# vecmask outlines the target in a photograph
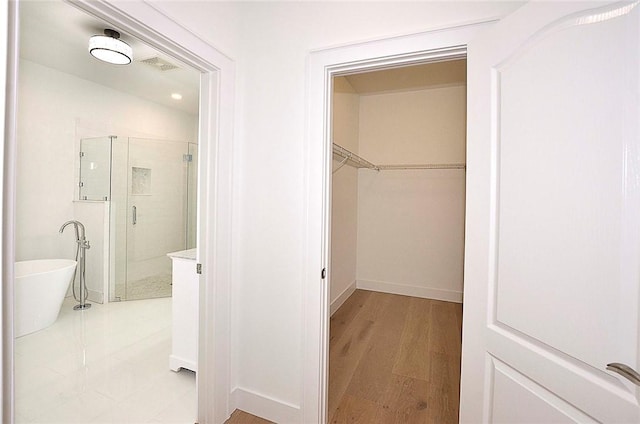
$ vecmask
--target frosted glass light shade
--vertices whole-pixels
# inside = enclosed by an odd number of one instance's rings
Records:
[[[98,59],[112,64],[125,65],[131,63],[132,59],[132,49],[128,44],[116,38],[105,35],[94,35],[89,40],[89,50],[90,54]]]

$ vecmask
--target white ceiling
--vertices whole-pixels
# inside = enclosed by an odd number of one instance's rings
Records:
[[[20,1],[20,57],[126,93],[193,114],[198,114],[199,92],[199,73],[171,57],[161,53],[114,27],[60,0],[49,1]],[[90,36],[103,33],[105,28],[111,28],[121,32],[121,39],[133,48],[133,62],[129,65],[112,65],[93,58],[88,52],[88,41]],[[164,71],[139,61],[158,56],[180,68]],[[184,97],[179,102],[172,99],[170,94],[178,92]]]
[[[161,53],[109,24],[83,12],[63,0],[20,1],[20,57],[69,74],[170,107],[194,114],[198,114],[199,92],[199,73],[173,58]],[[348,75],[344,77],[348,84],[337,85],[336,90],[345,85],[347,90],[363,95],[387,92],[433,88],[441,86],[466,84],[466,60],[454,60]],[[88,52],[88,41],[90,36],[103,33],[105,27],[121,31],[121,38],[133,48],[133,63],[125,66],[107,64],[92,57]],[[158,57],[178,66],[180,68],[162,72],[153,66],[140,62],[153,57]],[[178,92],[184,97],[179,101],[173,100],[170,94]]]
[[[363,95],[389,92],[425,89],[457,85],[466,85],[466,59],[460,59],[441,62],[437,62],[354,74],[348,75],[344,77],[351,87],[345,87],[344,83],[336,84],[336,91],[348,90]]]

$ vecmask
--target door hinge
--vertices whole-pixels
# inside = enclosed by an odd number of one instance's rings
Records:
[[[192,162],[193,158],[193,155],[191,154],[183,154],[183,161],[186,162]]]
[[[198,274],[202,274],[202,264],[198,263],[196,265],[196,273]]]
[[[326,268],[323,268],[321,272],[321,278],[324,279],[326,278]]]
[[[85,156],[85,153],[81,151],[80,150],[79,155],[81,158]]]

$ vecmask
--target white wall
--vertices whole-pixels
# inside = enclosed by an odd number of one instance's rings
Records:
[[[311,50],[360,41],[412,33],[502,16],[516,9],[523,3],[495,2],[249,2],[229,3],[186,1],[156,3],[164,12],[236,60],[237,82],[234,141],[235,145],[234,181],[233,322],[233,382],[238,406],[276,421],[291,422],[301,406],[304,377],[302,373],[303,307],[301,287],[305,260],[303,250],[306,225],[304,211],[304,169],[305,111],[307,104],[305,95],[306,59]]]
[[[331,313],[335,312],[356,287],[373,290],[458,302],[462,301],[463,276],[465,172],[461,170],[403,170],[378,172],[345,166],[333,174],[332,188],[331,259],[331,280],[330,295]],[[344,77],[337,77],[334,82],[333,117],[333,141],[377,164],[465,163],[466,91],[464,84],[426,89],[359,95]],[[334,169],[339,165],[339,160],[334,159]]]
[[[333,313],[355,289],[356,282],[358,190],[358,174],[357,169],[346,165],[339,168],[341,161],[334,158],[333,166],[336,170],[332,177],[332,195],[331,238],[330,296],[331,312]],[[360,97],[344,77],[337,77],[334,81],[333,114],[333,141],[345,148],[357,154],[358,150],[359,103]]]
[[[375,164],[417,164],[430,162],[443,163],[465,163],[466,111],[466,85],[453,86],[409,91],[364,95],[360,96],[360,154]]]
[[[461,302],[463,284],[465,170],[384,170],[379,172],[361,169],[358,178],[357,286],[361,288],[422,297]],[[360,96],[359,144],[361,156],[376,164],[465,163],[466,103],[466,85],[458,85],[438,88]]]
[[[120,134],[178,140],[195,140],[197,136],[197,117],[128,95],[29,61],[21,60],[19,76],[17,189],[16,260],[47,258],[72,258],[76,252],[73,231],[68,230],[61,236],[57,231],[64,221],[82,216],[95,224],[87,225],[87,237],[96,249],[87,251],[87,284],[92,292],[103,292],[104,261],[97,254],[104,241],[104,227],[95,228],[96,222],[85,214],[92,213],[104,214],[104,203],[101,208],[81,202],[75,204],[77,169],[77,151],[80,138]]]

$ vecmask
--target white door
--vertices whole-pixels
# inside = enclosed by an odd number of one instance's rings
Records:
[[[639,386],[606,367],[611,363],[621,363],[640,371],[639,343],[640,243],[640,6],[635,3],[604,3],[546,2],[526,4],[468,45],[468,168],[461,422],[543,423],[558,422],[640,422]]]

